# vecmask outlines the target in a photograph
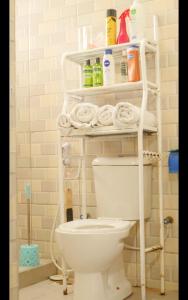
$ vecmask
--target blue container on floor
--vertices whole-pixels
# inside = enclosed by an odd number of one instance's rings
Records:
[[[36,244],[27,245],[29,244],[25,244],[20,246],[19,261],[19,265],[25,267],[32,267],[39,266],[40,262],[39,255],[39,246]]]
[[[174,150],[170,151],[168,162],[169,172],[170,173],[178,173],[179,171],[179,150]]]

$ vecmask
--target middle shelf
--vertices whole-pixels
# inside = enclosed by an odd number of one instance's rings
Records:
[[[134,135],[134,136],[138,134],[138,126],[125,128],[126,129],[120,129],[116,128],[113,126],[103,126],[96,128],[97,127],[90,128],[82,128],[78,129],[72,128],[60,128],[61,136],[66,137],[85,137],[83,136],[90,137],[96,137],[118,135],[127,135],[127,137]],[[143,132],[146,134],[158,133],[157,132],[157,128],[155,127],[145,125],[143,128]]]
[[[103,94],[112,93],[116,93],[130,91],[136,91],[143,90],[143,83],[142,81],[139,81],[135,82],[117,83],[112,85],[106,86],[95,87],[85,88],[81,88],[68,90],[65,92],[69,95],[82,97],[87,96],[93,96]],[[149,81],[147,81],[147,87],[155,92],[157,92],[158,88],[156,84]]]

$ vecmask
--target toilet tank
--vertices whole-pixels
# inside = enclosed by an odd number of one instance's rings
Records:
[[[94,159],[92,163],[94,175],[94,181],[96,197],[97,207],[97,217],[108,218],[121,218],[125,220],[139,220],[139,196],[138,173],[138,157],[99,157]],[[145,160],[144,163],[144,200],[145,218],[149,218],[151,210],[151,164]]]

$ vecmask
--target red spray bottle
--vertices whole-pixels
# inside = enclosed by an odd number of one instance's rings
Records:
[[[130,42],[129,41],[129,37],[127,33],[126,26],[126,17],[129,17],[130,19],[130,9],[125,10],[120,16],[119,19],[121,20],[120,23],[120,29],[119,34],[117,40],[117,44],[126,43]]]

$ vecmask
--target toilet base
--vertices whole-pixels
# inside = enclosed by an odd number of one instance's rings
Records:
[[[75,280],[74,287],[73,300],[89,300],[121,300],[125,299],[132,294],[132,290],[130,282],[126,278],[123,265],[123,259],[121,254],[112,265],[109,269],[104,272],[92,273],[81,273],[75,272]]]

